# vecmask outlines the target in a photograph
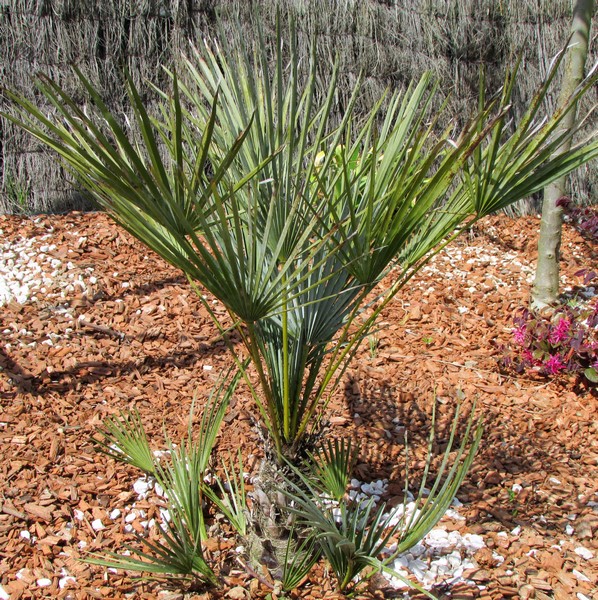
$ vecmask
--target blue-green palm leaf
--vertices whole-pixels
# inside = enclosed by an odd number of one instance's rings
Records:
[[[598,155],[596,132],[557,157],[553,152],[574,130],[563,134],[559,127],[563,117],[598,80],[594,72],[555,115],[543,117],[543,101],[559,65],[559,60],[520,121],[510,126],[509,104],[518,68],[508,74],[502,93],[489,103],[481,92],[478,111],[462,128],[437,126],[446,107],[432,111],[438,91],[430,75],[425,75],[404,93],[379,99],[365,115],[355,112],[362,82],[358,81],[339,121],[333,118],[338,67],[332,69],[325,88],[318,84],[315,39],[303,83],[298,73],[295,32],[286,40],[279,31],[271,62],[263,42],[254,49],[203,44],[171,74],[172,88],[158,92],[158,106],[149,113],[130,78],[124,78],[132,109],[131,126],[112,114],[92,85],[78,73],[94,108],[84,112],[56,83],[42,76],[36,84],[57,113],[50,117],[25,98],[8,92],[19,114],[6,115],[56,152],[82,185],[131,233],[206,289],[225,306],[246,349],[234,352],[237,366],[250,357],[260,384],[244,373],[279,456],[299,446],[304,434],[318,421],[330,393],[381,310],[429,258],[475,220],[520,199]],[[379,300],[365,315],[362,311],[375,289]],[[377,287],[391,269],[395,269],[390,286]]]

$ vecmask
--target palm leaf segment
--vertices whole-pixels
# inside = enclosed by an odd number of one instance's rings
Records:
[[[404,501],[391,511],[384,504],[377,506],[373,497],[368,500],[351,500],[345,496],[350,469],[351,447],[343,442],[328,443],[327,447],[320,448],[318,463],[311,460],[307,475],[298,468],[289,465],[294,477],[287,477],[282,491],[291,501],[287,510],[298,519],[297,525],[310,532],[305,544],[314,541],[329,562],[338,579],[341,590],[346,589],[365,568],[370,567],[401,578],[389,565],[398,556],[411,548],[425,537],[446,512],[471,465],[482,436],[481,422],[475,423],[473,409],[465,424],[460,447],[455,448],[456,435],[460,422],[460,406],[454,416],[447,445],[430,489],[426,495],[425,487],[432,463],[436,409],[436,403],[433,411],[426,463],[422,479],[412,510],[407,510],[408,501],[409,475],[407,471]],[[415,583],[405,580],[407,584],[432,597]],[[394,547],[389,557],[387,548],[393,539]],[[383,554],[388,555],[383,559],[379,558]]]
[[[233,373],[231,368],[217,383],[206,403],[199,426],[197,438],[193,440],[192,429],[194,400],[191,411],[187,439],[177,446],[165,434],[168,459],[150,450],[146,433],[137,411],[107,419],[101,440],[93,439],[101,451],[117,460],[137,467],[156,479],[165,493],[168,503],[168,516],[160,526],[162,540],[155,540],[145,536],[137,536],[144,550],[128,546],[127,550],[141,558],[111,553],[104,555],[93,554],[86,560],[93,564],[151,573],[155,575],[172,575],[201,580],[214,584],[218,581],[205,559],[202,544],[207,538],[204,516],[204,500],[208,499],[220,510],[224,512],[235,527],[244,526],[245,494],[241,462],[239,475],[230,476],[225,468],[226,478],[230,486],[230,493],[226,493],[224,484],[216,477],[216,483],[221,492],[220,496],[206,484],[210,458],[223,418],[240,378],[240,372]]]
[[[392,94],[383,113],[382,100],[358,121],[354,107],[361,85],[357,83],[340,123],[333,124],[337,69],[323,90],[319,84],[314,45],[305,85],[300,86],[294,36],[290,40],[288,68],[282,61],[287,50],[279,32],[271,70],[263,39],[257,52],[204,46],[172,74],[172,91],[163,93],[157,114],[149,115],[131,79],[126,80],[134,117],[130,126],[112,115],[90,83],[78,73],[96,109],[88,115],[57,84],[42,76],[37,82],[39,90],[52,103],[59,117],[50,118],[24,98],[8,93],[21,110],[19,116],[6,115],[56,151],[84,187],[133,235],[211,292],[226,306],[259,375],[259,389],[253,395],[279,455],[297,446],[350,359],[380,311],[424,262],[460,231],[458,227],[514,202],[598,155],[596,136],[555,158],[552,151],[570,134],[559,132],[560,119],[597,80],[593,73],[555,117],[538,124],[542,102],[559,61],[510,137],[506,134],[515,71],[509,75],[501,97],[487,105],[482,95],[478,114],[460,131],[438,129],[439,112],[431,113],[436,89],[428,74],[402,94]],[[381,301],[366,319],[358,318],[367,296],[391,268],[398,266],[392,286],[382,291]]]

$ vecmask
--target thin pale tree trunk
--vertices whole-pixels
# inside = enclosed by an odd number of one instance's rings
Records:
[[[542,209],[542,215],[538,245],[538,258],[532,292],[531,303],[534,308],[541,308],[556,303],[559,292],[559,266],[563,209],[558,204],[558,200],[567,194],[567,181],[564,177],[545,187]],[[558,101],[559,108],[564,104],[584,78],[585,63],[587,58],[592,15],[594,7],[594,0],[576,0],[573,9],[572,36],[565,61],[565,70]],[[575,123],[576,111],[572,109],[562,122],[563,129],[571,129]],[[567,152],[572,145],[569,140],[561,146],[557,152]]]

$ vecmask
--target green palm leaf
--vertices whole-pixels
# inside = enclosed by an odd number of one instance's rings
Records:
[[[297,453],[306,433],[318,424],[329,395],[380,312],[430,257],[476,220],[526,196],[598,155],[596,131],[569,151],[555,156],[553,150],[576,131],[561,133],[562,118],[598,80],[593,71],[563,107],[548,119],[542,116],[543,103],[560,62],[559,58],[525,113],[509,134],[509,104],[518,67],[508,73],[502,93],[489,103],[481,91],[478,112],[461,128],[438,129],[445,107],[433,113],[438,88],[427,74],[405,92],[376,102],[365,115],[355,110],[362,83],[357,81],[340,121],[333,120],[338,64],[323,88],[318,80],[314,39],[305,85],[300,83],[295,56],[297,37],[294,29],[286,42],[279,29],[272,64],[263,43],[255,49],[203,44],[171,74],[172,89],[158,92],[158,105],[150,114],[131,78],[124,78],[132,109],[131,127],[122,125],[83,74],[77,73],[94,109],[86,113],[57,84],[42,76],[37,81],[39,91],[53,106],[57,116],[47,116],[27,99],[7,91],[19,114],[6,116],[53,149],[85,188],[131,233],[214,295],[226,308],[258,375],[259,387],[253,396],[279,456]],[[377,305],[363,314],[369,295],[393,268],[395,281],[380,293]]]
[[[102,433],[103,439],[91,439],[99,451],[120,462],[133,465],[149,475],[155,475],[156,465],[153,453],[151,449],[138,411],[134,410],[129,413],[120,412],[120,419],[113,417],[104,421],[105,429]]]
[[[405,510],[406,500],[394,510],[388,511],[384,503],[377,507],[373,498],[366,502],[349,502],[346,498],[333,502],[321,496],[321,483],[333,477],[336,485],[338,477],[329,470],[315,482],[297,469],[293,468],[296,480],[287,479],[285,487],[281,490],[291,501],[288,510],[298,518],[298,525],[313,529],[315,538],[338,578],[341,589],[345,589],[365,568],[373,566],[381,570],[392,571],[388,566],[396,556],[406,551],[422,540],[443,516],[454,498],[470,466],[481,439],[482,429],[479,423],[474,430],[473,410],[466,426],[461,444],[449,469],[448,465],[461,415],[458,409],[454,417],[449,441],[430,492],[424,500],[424,490],[433,455],[431,448],[433,444],[435,412],[433,418],[428,450],[428,458],[414,509],[410,516]],[[347,453],[330,446],[330,465]],[[397,542],[395,551],[382,561],[379,557],[395,538]],[[406,493],[409,485],[408,478],[405,483]]]
[[[359,445],[353,446],[351,440],[341,439],[336,439],[321,443],[316,449],[314,453],[310,454],[307,469],[312,475],[315,485],[320,488],[322,492],[329,496],[334,500],[341,501],[346,493],[349,484],[351,473],[357,459],[359,451]]]

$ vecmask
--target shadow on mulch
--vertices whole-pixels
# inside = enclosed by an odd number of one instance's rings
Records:
[[[21,393],[34,393],[41,396],[51,393],[59,392],[64,393],[78,389],[83,385],[87,385],[113,378],[117,379],[135,372],[142,374],[157,371],[164,373],[164,369],[173,368],[185,369],[193,366],[198,362],[209,356],[219,356],[224,354],[228,351],[222,342],[203,343],[200,349],[186,351],[172,352],[165,355],[152,356],[146,355],[142,362],[138,360],[122,362],[110,361],[87,361],[79,362],[72,368],[36,376],[14,361],[6,352],[4,348],[0,346],[0,370],[11,380],[15,395]],[[11,396],[10,392],[1,395],[7,398]]]
[[[539,460],[544,471],[556,473],[562,465],[563,454],[554,455],[543,449],[540,441],[520,434],[506,423],[500,421],[495,413],[478,406],[475,411],[481,415],[484,431],[473,465],[466,477],[458,496],[466,498],[466,503],[481,502],[483,508],[475,518],[476,525],[492,522],[499,523],[501,530],[511,530],[518,526],[527,526],[539,532],[562,534],[567,523],[566,513],[582,512],[586,505],[574,497],[567,497],[567,506],[561,508],[565,501],[552,498],[540,499],[534,494],[522,501],[511,492],[512,479],[527,480],[537,472]],[[411,393],[403,393],[385,384],[373,390],[363,390],[357,398],[354,392],[355,378],[349,377],[345,390],[345,401],[351,414],[358,413],[362,420],[358,431],[367,431],[381,422],[394,423],[398,426],[389,432],[381,450],[377,454],[373,465],[371,452],[367,459],[377,478],[387,478],[395,489],[403,489],[406,468],[384,458],[397,455],[396,450],[408,445],[409,481],[411,486],[420,484],[423,474],[423,467],[433,424],[431,406],[418,403]],[[431,487],[450,439],[457,403],[442,403],[438,400],[432,451],[433,455],[427,487]],[[451,458],[464,440],[473,404],[465,399],[460,410],[452,446]],[[507,472],[504,478],[499,477],[499,471]],[[362,455],[367,442],[367,438],[362,444]],[[405,451],[400,456],[405,459]]]

